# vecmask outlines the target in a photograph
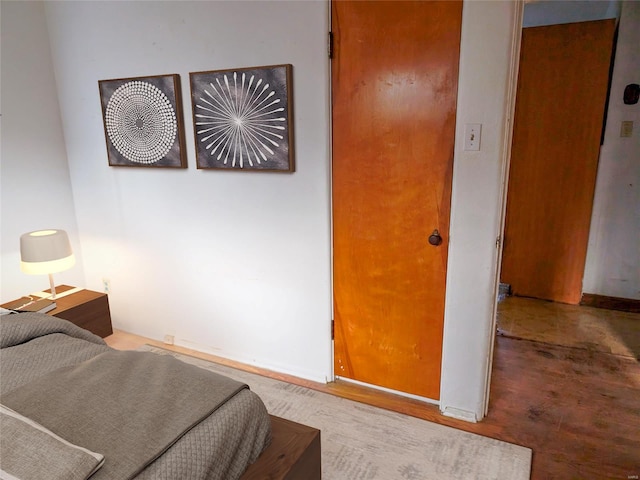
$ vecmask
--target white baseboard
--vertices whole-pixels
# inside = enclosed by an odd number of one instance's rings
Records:
[[[477,423],[477,417],[475,413],[461,409],[456,408],[452,407],[446,407],[443,409],[441,409],[441,413],[446,416],[473,423]]]

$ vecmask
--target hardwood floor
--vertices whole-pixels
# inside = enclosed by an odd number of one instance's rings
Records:
[[[588,306],[563,304],[550,301],[519,297],[506,297],[499,305],[497,323],[498,334],[515,338],[520,338],[558,345],[592,350],[640,359],[640,313],[610,310]]]
[[[435,406],[346,382],[337,381],[325,385],[244,365],[209,355],[117,331],[105,340],[113,347],[120,349],[134,349],[145,343],[156,345],[351,399],[475,433],[528,447],[533,449],[532,480],[572,480],[637,479],[640,473],[640,366],[635,357],[610,354],[594,349],[578,348],[531,340],[498,336],[495,345],[489,412],[483,421],[474,424],[442,416]]]

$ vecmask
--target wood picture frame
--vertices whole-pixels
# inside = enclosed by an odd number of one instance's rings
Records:
[[[109,166],[170,168],[187,168],[179,74],[163,75],[104,80],[98,81]]]
[[[292,64],[277,65],[198,72],[190,72],[191,95],[197,169],[205,169],[284,172],[294,172],[293,116],[292,101]]]

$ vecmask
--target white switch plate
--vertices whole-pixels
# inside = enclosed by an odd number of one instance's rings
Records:
[[[481,131],[481,124],[465,124],[464,139],[464,151],[480,151]]]
[[[632,137],[633,133],[634,122],[632,121],[623,121],[622,120],[621,125],[620,137]]]

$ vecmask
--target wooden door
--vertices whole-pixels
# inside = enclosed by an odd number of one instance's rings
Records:
[[[575,304],[580,301],[604,115],[615,26],[615,20],[599,21],[527,28],[523,30],[508,192],[501,281],[510,284],[513,294]]]
[[[445,283],[447,255],[462,3],[458,2],[385,2],[333,1],[332,6],[332,28],[334,36],[334,56],[332,64],[333,142],[333,172],[335,372],[338,376],[434,399],[439,399]],[[443,240],[439,246],[431,246],[427,240],[436,228]]]

